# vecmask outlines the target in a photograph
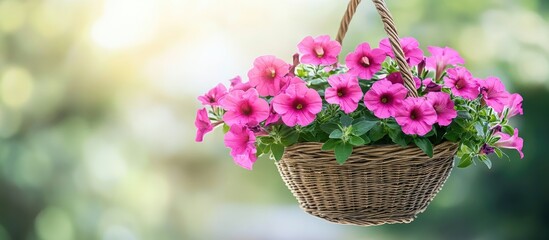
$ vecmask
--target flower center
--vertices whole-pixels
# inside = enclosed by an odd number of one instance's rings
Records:
[[[338,97],[342,97],[346,95],[345,89],[338,89],[337,93]]]
[[[267,77],[273,78],[273,80],[276,76],[276,70],[272,67],[270,67],[265,70],[266,72]]]
[[[240,109],[242,114],[246,116],[252,115],[251,114],[253,111],[252,107],[248,104],[250,103],[246,103],[242,105]]]
[[[300,103],[296,105],[296,109],[299,110],[303,109],[303,105]]]
[[[369,58],[367,56],[363,56],[360,61],[360,64],[365,67],[371,66],[370,65],[371,63]]]
[[[381,102],[385,104],[389,103],[391,101],[391,97],[388,95],[382,95],[381,98]]]
[[[324,50],[322,46],[316,46],[314,50],[318,58],[322,58],[325,54]]]
[[[455,88],[458,90],[462,89],[462,87],[463,89],[465,85],[465,81],[463,79],[459,79],[456,83]]]
[[[421,119],[421,114],[419,110],[420,109],[414,108],[410,113],[410,119],[415,120],[419,119],[420,117]]]
[[[216,99],[212,96],[210,96],[209,99],[210,103],[215,103],[216,101]]]

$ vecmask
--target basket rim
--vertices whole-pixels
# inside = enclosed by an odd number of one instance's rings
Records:
[[[385,143],[381,144],[369,144],[360,146],[356,146],[352,148],[356,150],[360,149],[377,148],[394,148],[403,149],[414,148],[418,148],[416,145],[412,144],[406,145],[408,146],[404,146],[394,143]],[[304,146],[320,146],[320,147],[325,143],[319,142],[299,142],[286,147],[287,150],[290,150]],[[437,144],[433,144],[433,147],[436,147],[448,145],[449,146],[453,145],[457,145],[460,143],[458,142],[452,142],[447,140],[441,142]],[[331,150],[326,150],[329,151],[333,151]]]

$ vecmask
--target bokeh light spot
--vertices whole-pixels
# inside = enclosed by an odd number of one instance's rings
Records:
[[[2,76],[0,85],[0,89],[1,97],[4,103],[9,107],[16,109],[20,108],[28,101],[31,96],[33,89],[33,78],[29,72],[25,69],[21,67],[13,66],[7,69]]]
[[[69,217],[65,211],[56,207],[48,207],[41,212],[36,219],[36,230],[39,237],[44,240],[69,240],[73,239],[73,227]]]
[[[9,0],[5,1],[0,1],[0,31],[7,33],[13,32],[19,29],[23,25],[25,18],[25,7],[22,1]]]

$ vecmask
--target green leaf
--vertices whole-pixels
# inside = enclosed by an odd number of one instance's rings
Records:
[[[473,161],[470,154],[465,154],[467,155],[462,156],[460,160],[459,161],[458,167],[461,168],[465,168],[469,166],[473,163]]]
[[[347,115],[343,115],[342,117],[341,115],[340,121],[343,127],[347,127],[352,125],[353,121],[353,117],[352,119],[351,117]]]
[[[271,137],[260,137],[259,140],[259,142],[266,144],[270,144],[274,142],[274,139]]]
[[[341,144],[337,144],[334,150],[335,150],[335,155],[337,162],[341,165],[345,163],[352,153],[353,149],[353,146],[349,143],[339,143]]]
[[[487,156],[486,158],[481,161],[489,168],[487,169],[490,169],[492,168],[492,163],[491,161]]]
[[[319,141],[318,137],[314,135],[314,134],[310,132],[305,132],[307,133],[303,133],[299,135],[301,138],[308,142],[317,142]]]
[[[498,157],[499,158],[501,159],[503,157],[503,153],[501,149],[497,148],[494,148],[494,151]]]
[[[225,134],[230,131],[230,126],[226,124],[223,124],[223,133]]]
[[[458,111],[457,114],[458,114],[458,118],[465,119],[471,119],[471,116],[468,111]]]
[[[378,122],[379,121],[369,121],[363,120],[365,121],[361,121],[352,125],[352,134],[356,136],[360,136],[365,134],[374,127],[375,127]]]
[[[400,129],[398,130],[390,129],[389,132],[389,136],[394,143],[399,144],[399,145],[404,147],[408,145],[407,137]]]
[[[388,127],[391,129],[396,130],[401,130],[400,124],[399,126],[398,123],[394,122],[387,122],[386,125]]]
[[[335,130],[338,129],[340,129],[339,125],[335,123],[325,123],[320,126],[321,130],[323,130],[325,133],[330,134]]]
[[[258,157],[262,155],[265,151],[265,148],[269,147],[268,146],[268,145],[260,143],[260,144],[257,145],[256,157]]]
[[[485,136],[485,132],[484,130],[485,128],[482,123],[478,122],[477,121],[474,125],[474,127],[476,131],[478,136],[484,137]]]
[[[365,134],[366,135],[362,135],[361,137],[364,141],[365,142],[364,145],[369,144],[372,142],[369,137]]]
[[[329,138],[334,139],[339,139],[343,137],[343,132],[339,129],[337,129],[332,131],[329,137]]]
[[[337,145],[341,143],[342,143],[342,141],[338,139],[329,139],[329,140],[325,142],[322,146],[321,150],[326,151],[333,150],[335,147]]]
[[[426,138],[415,138],[414,141],[415,144],[425,153],[430,157],[432,158],[433,156],[433,146],[431,142]]]
[[[361,146],[365,144],[366,142],[363,138],[356,136],[351,136],[349,140],[349,144],[350,143],[355,146]]]
[[[375,142],[381,139],[387,134],[384,129],[382,124],[379,121],[368,133],[368,135],[369,139],[373,142]]]
[[[468,121],[462,118],[456,118],[454,121],[461,127],[464,129],[467,129],[469,126],[468,122],[466,122]]]
[[[503,125],[502,128],[502,132],[503,132],[511,136],[515,135],[514,134],[514,130],[511,126],[507,125]]]
[[[287,135],[282,137],[281,141],[284,146],[289,146],[296,143],[299,137],[299,133],[295,131],[293,131]]]
[[[284,153],[285,148],[284,145],[280,144],[271,144],[270,147],[272,153],[275,160],[278,161],[281,159]]]

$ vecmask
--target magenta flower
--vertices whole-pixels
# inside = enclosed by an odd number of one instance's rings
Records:
[[[473,78],[471,74],[466,68],[462,67],[458,67],[447,70],[447,76],[444,81],[446,87],[450,88],[453,94],[467,99],[472,100],[478,97],[479,93],[479,84],[477,80]]]
[[[424,98],[408,98],[403,102],[403,106],[397,110],[395,118],[397,122],[402,128],[403,132],[408,135],[416,134],[420,136],[423,136],[430,132],[433,126],[437,120],[437,114],[435,110],[428,100]]]
[[[401,108],[402,102],[405,99],[408,92],[406,88],[401,84],[392,84],[389,80],[384,79],[374,83],[370,89],[366,93],[364,97],[364,102],[367,108],[374,113],[375,116],[379,118],[388,118],[394,116],[398,108]]]
[[[230,129],[225,135],[224,142],[227,147],[231,149],[230,153],[233,158],[234,162],[240,166],[246,169],[251,170],[253,165],[257,160],[256,153],[257,150],[255,144],[256,138],[253,131],[249,130],[246,126],[237,125],[233,125]]]
[[[442,92],[431,92],[426,95],[427,100],[431,103],[436,113],[437,119],[437,123],[441,126],[446,126],[450,125],[453,119],[457,117],[457,111],[453,108],[455,107],[454,103],[451,99],[449,94]]]
[[[434,82],[433,81],[431,78],[427,78],[422,81],[423,86],[425,86],[425,92],[439,92],[442,90],[442,86]]]
[[[274,96],[280,92],[281,82],[280,80],[289,73],[290,65],[286,63],[282,60],[270,55],[266,56],[258,57],[254,62],[254,66],[248,73],[248,78],[249,76],[251,86],[256,88],[260,96]]]
[[[523,99],[521,95],[516,93],[509,95],[507,103],[504,107],[508,109],[508,118],[510,118],[517,115],[522,115],[523,113],[522,105]]]
[[[424,58],[423,51],[419,47],[419,42],[414,38],[410,37],[400,38],[400,43],[405,56],[407,61],[410,66],[415,66],[419,64]],[[395,58],[389,39],[387,38],[380,41],[380,49],[385,52],[386,55],[392,57],[390,58]]]
[[[270,112],[268,117],[265,121],[265,126],[278,123],[280,120],[280,115],[274,111],[273,104],[271,104],[270,107]]]
[[[228,81],[232,82],[231,83],[229,91],[238,90],[246,91],[252,87],[249,82],[243,83],[240,76],[236,76],[236,77]]]
[[[204,108],[197,110],[197,113],[195,121],[195,125],[197,129],[197,131],[195,141],[198,142],[202,142],[205,134],[213,130],[213,126],[211,124],[208,114],[207,110]]]
[[[288,126],[292,127],[296,125],[306,126],[313,122],[316,116],[322,109],[322,100],[319,95],[318,92],[313,89],[309,89],[305,84],[298,84],[300,83],[290,85],[287,90],[283,93],[274,97],[272,103],[275,112],[281,115],[283,122]]]
[[[439,80],[445,70],[449,66],[455,66],[459,64],[464,64],[464,60],[460,56],[458,52],[451,48],[447,47],[442,48],[434,46],[430,46],[428,49],[432,56],[427,58],[426,63],[426,68],[430,70],[436,70],[436,75],[435,79]]]
[[[226,95],[221,101],[221,106],[228,111],[224,114],[223,119],[227,125],[231,126],[236,124],[240,125],[257,124],[266,119],[269,115],[269,104],[263,99],[259,98],[257,91],[253,88],[246,91],[239,90],[235,90]]]
[[[329,35],[323,35],[316,38],[309,36],[303,39],[298,45],[299,52],[301,53],[301,62],[305,64],[321,65],[325,66],[330,65],[337,63],[337,57],[341,51],[341,46],[339,42],[330,39]]]
[[[498,78],[494,77],[490,77],[484,80],[479,81],[480,85],[480,91],[482,95],[484,101],[488,106],[492,107],[495,111],[499,113],[503,112],[505,106],[508,101],[509,93],[505,89],[505,87],[502,82]]]
[[[374,75],[376,73],[382,69],[382,64],[386,57],[384,52],[380,49],[372,49],[368,43],[363,43],[358,45],[354,52],[348,54],[346,58],[346,64],[349,69],[348,74],[353,76],[357,76],[362,79],[371,79]]]
[[[201,96],[198,97],[198,99],[203,105],[218,106],[219,106],[219,102],[221,98],[222,98],[227,94],[227,90],[225,86],[224,85],[220,83],[214,88],[208,91],[205,95]]]
[[[404,80],[401,73],[399,72],[394,72],[387,75],[386,78],[388,80],[394,84],[400,84],[404,85]],[[419,78],[415,77],[414,76],[414,80],[416,88],[417,89],[421,87],[421,81]]]
[[[338,104],[343,111],[348,114],[356,110],[358,106],[358,103],[361,99],[363,95],[357,79],[355,77],[345,74],[341,75],[334,75],[329,78],[328,81],[331,87],[326,89],[325,94],[325,98],[328,103],[334,104]]]
[[[522,151],[523,145],[523,139],[519,137],[518,138],[519,131],[515,128],[513,137],[505,133],[501,132],[497,132],[493,135],[501,137],[495,145],[497,147],[509,149],[514,149],[518,151],[520,155],[521,159],[525,156],[524,155]]]
[[[279,94],[280,93],[285,92],[288,87],[294,84],[305,84],[305,81],[298,77],[294,76],[287,76],[282,79],[281,80],[281,86]]]

